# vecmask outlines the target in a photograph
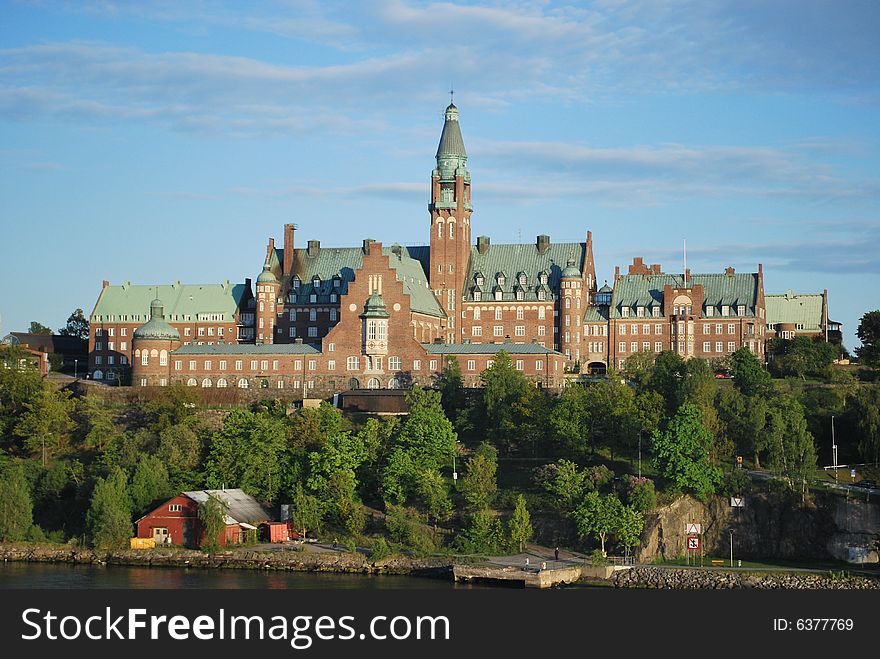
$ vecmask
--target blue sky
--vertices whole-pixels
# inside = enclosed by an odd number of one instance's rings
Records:
[[[422,2],[395,0],[356,3],[295,0],[260,2],[34,2],[0,2],[0,273],[8,286],[0,301],[0,332],[25,329],[33,319],[58,329],[76,306],[90,313],[103,281],[144,283],[241,281],[260,272],[267,237],[281,241],[283,222],[298,223],[297,243],[319,238],[323,245],[358,245],[363,238],[423,245],[427,239],[429,179],[450,86],[454,86],[473,180],[474,235],[487,234],[496,242],[530,241],[547,232],[553,241],[576,241],[592,230],[600,282],[637,255],[679,273],[684,238],[692,271],[719,272],[729,265],[752,273],[763,262],[766,292],[829,290],[832,317],[845,324],[845,344],[852,349],[860,315],[880,306],[880,39],[880,4],[871,1],[751,0],[601,0],[594,2]]]

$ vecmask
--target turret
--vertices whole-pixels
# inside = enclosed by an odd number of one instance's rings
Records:
[[[256,322],[255,335],[257,344],[270,344],[274,342],[274,336],[276,321],[276,306],[280,290],[280,283],[272,271],[267,257],[267,261],[264,265],[262,273],[258,276],[256,284]]]
[[[570,259],[561,274],[559,296],[559,317],[561,326],[559,335],[560,351],[566,355],[571,366],[580,360],[581,320],[584,312],[582,308],[583,278],[580,269],[576,267],[575,261]]]
[[[169,376],[169,355],[180,346],[180,338],[178,330],[164,320],[164,306],[159,299],[153,299],[150,311],[150,320],[135,330],[132,337],[132,386],[167,386]]]

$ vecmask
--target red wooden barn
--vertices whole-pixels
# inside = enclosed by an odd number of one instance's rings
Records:
[[[255,532],[259,523],[271,521],[272,517],[261,504],[240,489],[225,489],[221,490],[205,490],[185,492],[169,500],[137,521],[137,538],[153,538],[157,545],[172,544],[196,548],[201,545],[204,533],[198,515],[198,506],[212,496],[227,506],[225,531],[219,535],[217,541],[222,547],[231,544],[238,544],[244,541],[249,530]]]

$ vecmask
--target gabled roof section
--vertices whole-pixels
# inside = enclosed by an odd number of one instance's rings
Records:
[[[295,250],[294,273],[301,282],[299,291],[295,292],[290,282],[286,282],[288,295],[294,295],[293,303],[308,304],[313,293],[317,296],[317,303],[328,303],[333,292],[341,295],[347,293],[348,285],[355,277],[355,272],[362,267],[364,254],[362,247],[321,247],[315,255],[309,256],[305,248]],[[391,245],[383,248],[382,253],[389,258],[390,265],[395,271],[398,279],[403,285],[404,291],[410,298],[410,305],[413,312],[442,318],[446,315],[430,289],[426,272],[429,247]],[[271,261],[280,263],[283,258],[283,250],[275,249],[276,257]],[[315,287],[312,282],[316,276],[320,278],[320,285]],[[334,286],[334,278],[338,274],[340,283],[338,288]]]
[[[233,284],[228,281],[222,284],[183,284],[179,282],[169,285],[133,285],[128,282],[121,285],[111,285],[103,289],[90,319],[91,322],[121,322],[123,316],[127,317],[127,322],[145,322],[149,319],[151,302],[157,298],[161,299],[165,308],[165,320],[169,322],[196,321],[198,314],[220,314],[222,318],[221,322],[233,322],[246,289],[244,284]]]
[[[562,272],[569,260],[574,259],[576,268],[583,268],[586,251],[586,243],[560,243],[548,245],[543,253],[538,251],[534,243],[525,244],[494,244],[482,254],[473,245],[469,272],[466,281],[468,285],[464,296],[466,301],[473,301],[474,276],[477,272],[502,274],[510,272],[527,275],[524,299],[530,301],[538,301],[539,275],[544,270],[548,275],[548,290],[547,300],[553,299],[552,291],[557,290]],[[502,289],[504,302],[516,300],[515,289],[518,283],[518,276],[514,278],[506,277]],[[492,284],[498,283],[493,279]]]
[[[795,294],[789,289],[786,294],[771,294],[765,295],[766,323],[774,325],[781,323],[800,325],[805,331],[818,331],[822,329],[823,323],[823,316],[824,298],[823,294]]]
[[[233,523],[247,523],[252,524],[271,520],[273,518],[265,508],[251,496],[245,493],[240,489],[224,489],[220,490],[204,490],[183,492],[184,494],[197,503],[204,503],[210,495],[227,505],[227,524]]]

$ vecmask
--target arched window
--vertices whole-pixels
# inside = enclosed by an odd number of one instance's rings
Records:
[[[259,306],[259,310],[260,312],[264,312],[264,302],[262,301],[260,301]]]
[[[217,380],[217,387],[220,388],[226,388],[228,385],[227,379],[221,378]]]
[[[401,388],[399,379],[395,377],[390,380],[388,384],[388,389],[399,389]]]
[[[454,230],[455,224],[451,222],[449,224],[449,238],[452,239],[454,238]]]
[[[360,388],[360,384],[358,379],[356,378],[351,378],[349,381],[349,388],[352,389],[358,389]]]
[[[565,308],[569,309],[570,307],[571,309],[571,299],[570,297],[566,297]]]
[[[438,225],[438,238],[442,239],[443,237],[443,231],[444,225],[443,221],[439,221],[437,227]]]
[[[545,307],[542,306],[538,308],[538,319],[540,320],[544,320],[545,318]]]
[[[148,352],[147,350],[143,350],[141,354],[141,364],[144,365],[148,365],[149,361],[149,357]]]
[[[237,384],[238,388],[247,389],[248,387],[248,380],[244,378],[240,378]]]
[[[93,374],[93,379],[98,380],[104,379],[103,378],[103,372],[100,370],[95,370]]]
[[[167,366],[168,362],[168,355],[167,351],[163,349],[160,353],[160,366]]]
[[[197,386],[197,380],[194,378],[189,378],[187,382],[187,386],[193,387]]]
[[[368,381],[367,388],[370,389],[379,389],[381,386],[380,381],[376,378],[372,378]]]
[[[202,388],[210,388],[212,385],[212,380],[209,378],[204,378],[201,384]]]

